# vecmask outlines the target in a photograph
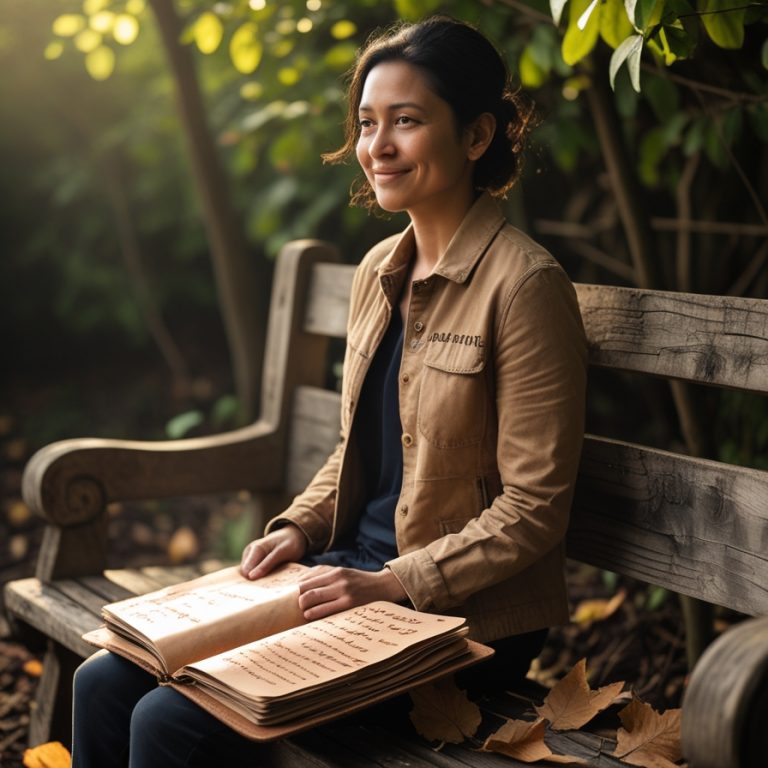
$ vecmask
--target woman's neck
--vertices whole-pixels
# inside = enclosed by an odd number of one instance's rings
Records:
[[[474,197],[470,190],[468,196],[454,197],[451,205],[442,207],[438,212],[409,211],[413,227],[416,254],[412,272],[412,280],[422,279],[432,273],[440,258],[445,252],[456,231],[474,202]]]

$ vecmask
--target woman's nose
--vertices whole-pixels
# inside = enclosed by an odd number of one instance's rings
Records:
[[[372,158],[394,154],[395,149],[390,132],[385,128],[380,127],[372,139],[369,145],[369,153]]]

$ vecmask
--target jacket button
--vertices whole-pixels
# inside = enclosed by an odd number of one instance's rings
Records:
[[[403,383],[408,383],[410,379],[410,377],[408,373],[403,373],[401,379]]]
[[[401,515],[402,516],[406,516],[408,512],[408,506],[407,504],[403,504],[399,506],[399,511]]]
[[[406,447],[410,447],[413,443],[413,438],[411,434],[407,433],[403,433],[401,439],[402,445]]]
[[[422,322],[417,320],[414,324],[414,329],[416,332],[420,332],[423,330],[424,326]]]

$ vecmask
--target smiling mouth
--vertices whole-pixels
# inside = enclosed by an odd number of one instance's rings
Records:
[[[384,183],[400,178],[409,172],[406,168],[402,170],[382,171],[373,171],[374,178],[377,182]]]

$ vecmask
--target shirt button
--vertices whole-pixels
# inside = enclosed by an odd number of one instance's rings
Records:
[[[407,504],[403,504],[399,506],[399,511],[401,515],[402,516],[406,516],[408,512],[408,506]]]
[[[410,379],[410,377],[408,373],[403,373],[401,379],[403,383],[408,383]]]
[[[411,434],[407,433],[403,433],[401,439],[402,445],[406,447],[410,447],[413,443],[413,438]]]
[[[414,324],[414,329],[417,333],[422,331],[424,327],[423,323],[420,321],[416,321]]]

